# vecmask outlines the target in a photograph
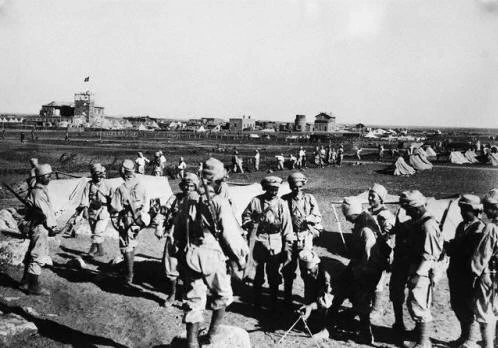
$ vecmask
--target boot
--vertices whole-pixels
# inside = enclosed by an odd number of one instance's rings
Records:
[[[166,300],[165,301],[165,306],[171,305],[176,299],[177,281],[177,279],[167,279],[168,287],[168,296]]]
[[[289,280],[291,281],[285,281],[284,284],[284,303],[287,308],[292,309],[292,305],[293,301],[292,298],[293,280]]]
[[[134,270],[134,251],[129,251],[131,252],[126,252],[124,256],[125,272],[125,282],[129,285],[133,284]]]
[[[225,308],[221,308],[213,311],[212,317],[210,325],[208,332],[205,336],[202,337],[202,345],[209,345],[213,344],[213,340],[216,335],[218,331],[219,326],[224,316],[225,312]]]
[[[375,319],[380,318],[383,316],[383,311],[381,299],[382,297],[382,292],[378,291],[377,290],[374,294],[372,302],[373,302],[373,306],[371,314],[371,318]]]
[[[359,339],[361,344],[374,345],[375,343],[371,325],[371,322],[368,314],[361,317],[361,328]]]
[[[483,348],[494,348],[495,331],[496,331],[495,327],[496,323],[480,323],[480,329],[482,337],[483,344],[482,345]]]
[[[199,328],[199,323],[188,323],[186,324],[187,332],[187,347],[190,348],[200,348],[198,336]]]
[[[95,256],[97,256],[101,257],[105,255],[105,250],[103,244],[104,243],[98,243],[97,245],[96,243],[96,248],[97,248]]]
[[[395,322],[393,325],[393,329],[396,335],[397,335],[403,339],[406,334],[406,328],[404,324],[403,315],[403,308],[401,304],[401,306],[395,305],[393,303],[393,309],[395,318]]]
[[[19,289],[23,291],[27,291],[29,286],[29,280],[28,273],[27,269],[28,270],[27,266],[25,266],[22,279],[21,280],[19,284]]]
[[[450,342],[450,346],[455,347],[459,347],[467,345],[470,345],[472,342],[472,332],[473,322],[462,322],[460,321],[461,330],[461,334],[459,338],[457,340]]]
[[[50,295],[49,291],[41,287],[39,283],[39,276],[34,274],[28,273],[28,294],[31,295]]]
[[[416,328],[415,329],[417,338],[416,336],[416,342],[405,342],[404,346],[406,347],[417,348],[431,348],[432,344],[430,338],[430,323],[422,323],[422,322],[416,324]]]
[[[96,253],[98,249],[98,244],[94,243],[92,243],[90,248],[88,252],[87,251],[87,255],[91,257],[95,256]]]

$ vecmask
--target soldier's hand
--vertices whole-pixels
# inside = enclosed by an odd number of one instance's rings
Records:
[[[421,276],[417,274],[413,274],[409,277],[408,282],[408,287],[411,289],[415,288],[419,281],[420,277]]]
[[[298,314],[302,316],[304,320],[307,320],[311,314],[311,307],[308,305],[303,305],[296,311],[297,313]]]
[[[82,211],[82,217],[86,220],[90,219],[89,218],[89,212],[88,207],[84,207]]]

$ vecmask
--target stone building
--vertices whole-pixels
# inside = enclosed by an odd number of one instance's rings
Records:
[[[328,114],[323,112],[315,116],[314,127],[314,131],[319,132],[334,132],[336,128],[336,117],[330,114]]]
[[[255,120],[250,118],[252,117],[250,116],[244,116],[241,118],[230,118],[229,121],[229,130],[232,132],[237,132],[247,130],[254,130],[256,125]]]

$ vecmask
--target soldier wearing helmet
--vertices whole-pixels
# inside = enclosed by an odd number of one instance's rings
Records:
[[[450,291],[450,304],[460,324],[461,330],[460,338],[453,342],[453,346],[459,347],[463,345],[470,346],[474,335],[472,333],[474,326],[474,314],[471,298],[472,300],[474,292],[473,285],[473,275],[470,266],[472,257],[482,236],[485,225],[480,218],[483,209],[481,199],[477,196],[469,194],[463,194],[459,200],[458,203],[463,221],[457,226],[454,238],[444,244],[445,251],[450,258],[450,262],[447,272]]]
[[[292,305],[292,290],[298,264],[300,269],[300,273],[304,281],[304,297],[305,303],[309,303],[314,300],[312,290],[313,279],[307,279],[304,264],[299,259],[299,253],[305,250],[313,250],[313,240],[318,237],[323,228],[321,224],[322,217],[315,197],[311,194],[303,192],[303,188],[307,181],[306,176],[299,172],[291,174],[288,178],[288,181],[291,192],[281,197],[287,204],[291,215],[293,232],[286,241],[285,250],[286,259],[285,259],[282,271],[284,279],[284,297],[287,305]]]
[[[53,234],[57,224],[54,210],[52,206],[47,188],[52,174],[52,167],[48,164],[41,164],[36,167],[35,173],[36,175],[36,184],[29,193],[26,199],[30,204],[29,210],[27,215],[30,225],[30,230],[29,235],[30,239],[30,243],[24,259],[24,263],[25,267],[23,277],[20,283],[20,288],[29,294],[34,295],[49,295],[48,291],[40,286],[39,279],[42,268],[46,263],[49,258],[49,251],[48,238],[49,234]]]
[[[476,250],[472,256],[471,263],[471,268],[474,281],[474,291],[473,304],[475,317],[480,326],[483,342],[483,347],[487,348],[494,347],[494,343],[496,334],[496,314],[498,311],[497,305],[496,290],[498,281],[496,276],[498,265],[498,189],[495,188],[488,192],[482,200],[484,211],[490,221],[486,224]]]
[[[112,212],[117,213],[117,227],[119,234],[119,244],[120,250],[124,258],[125,268],[125,272],[124,279],[127,284],[133,283],[134,269],[134,255],[137,244],[137,237],[140,230],[150,224],[150,217],[149,213],[150,207],[150,203],[144,186],[138,179],[135,173],[135,166],[132,160],[127,159],[123,161],[120,170],[120,174],[124,181],[115,191],[112,196],[110,204],[110,208]]]
[[[263,179],[261,183],[264,193],[253,198],[244,211],[242,215],[242,226],[249,234],[249,239],[255,238],[254,246],[251,252],[256,265],[256,272],[253,284],[254,288],[254,302],[255,306],[259,307],[261,298],[262,286],[265,281],[265,269],[270,289],[271,301],[272,308],[276,307],[278,294],[278,287],[281,282],[280,266],[284,259],[284,247],[287,240],[293,240],[292,221],[288,207],[285,201],[278,197],[278,193],[282,180],[281,178],[274,176],[268,176]]]
[[[111,193],[111,187],[107,184],[105,179],[106,173],[105,167],[99,163],[91,164],[90,170],[91,174],[91,180],[89,180],[84,189],[79,209],[81,209],[83,217],[88,221],[91,229],[92,237],[92,243],[87,255],[92,256],[103,256],[105,252],[103,247],[104,237],[103,235],[110,221],[110,215],[108,211],[108,202],[110,201]]]
[[[164,273],[166,277],[167,285],[166,289],[168,296],[164,305],[170,304],[175,301],[177,292],[179,273],[181,269],[178,264],[178,253],[182,251],[178,247],[178,241],[175,240],[173,233],[174,220],[177,216],[181,206],[185,203],[189,193],[197,190],[199,185],[199,179],[197,175],[187,172],[181,180],[179,185],[181,192],[175,194],[170,197],[154,218],[152,224],[155,228],[155,235],[160,239],[166,237],[163,254],[162,263]]]
[[[185,285],[184,306],[184,321],[187,327],[187,347],[199,347],[199,324],[203,321],[203,313],[206,306],[208,288],[213,298],[211,305],[213,312],[209,329],[206,335],[200,339],[203,343],[215,345],[216,338],[219,326],[224,316],[226,307],[233,301],[233,295],[230,275],[227,270],[227,259],[236,264],[239,269],[244,267],[248,249],[247,245],[241,234],[240,226],[237,221],[230,204],[225,197],[217,193],[224,181],[226,173],[223,163],[216,159],[210,158],[204,162],[201,182],[202,186],[197,192],[193,191],[189,192],[174,221],[174,240],[178,242],[178,250],[186,251],[178,256],[178,263],[185,266],[180,273]]]

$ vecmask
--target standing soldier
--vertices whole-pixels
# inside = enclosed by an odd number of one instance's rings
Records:
[[[471,342],[474,317],[472,300],[473,296],[473,275],[470,266],[473,255],[482,236],[484,225],[480,218],[482,207],[480,197],[465,193],[458,202],[463,220],[457,227],[454,238],[444,245],[447,255],[451,257],[447,272],[450,291],[450,300],[451,306],[461,326],[461,334],[459,338],[453,342],[454,346],[458,347],[462,344]]]
[[[368,194],[369,210],[370,214],[374,217],[378,225],[378,229],[377,242],[384,252],[386,258],[386,262],[390,263],[391,256],[394,245],[394,237],[391,233],[391,231],[395,222],[395,217],[384,204],[385,199],[388,193],[386,188],[383,185],[375,183],[370,189]],[[385,282],[386,282],[387,273],[384,271],[380,280],[376,288],[373,303],[374,316],[380,316],[382,309],[381,300]]]
[[[127,159],[121,164],[120,174],[124,181],[116,190],[113,195],[110,204],[110,209],[118,214],[117,224],[119,235],[119,246],[124,258],[125,274],[125,282],[132,285],[133,279],[134,254],[137,244],[137,238],[139,231],[150,223],[150,215],[148,215],[150,204],[145,188],[135,175],[134,164],[132,160]]]
[[[284,248],[286,240],[293,241],[294,237],[292,229],[292,222],[288,206],[285,202],[277,196],[282,179],[275,176],[267,176],[261,182],[261,187],[266,192],[253,198],[242,214],[242,226],[249,234],[249,239],[255,239],[253,250],[250,251],[256,264],[256,275],[253,283],[254,289],[254,305],[259,308],[261,298],[262,286],[265,281],[265,266],[270,290],[272,308],[276,308],[276,304],[278,295],[278,288],[281,281],[280,267],[284,258]]]
[[[206,306],[208,288],[213,298],[212,305],[213,313],[208,333],[203,339],[204,343],[211,344],[217,333],[226,308],[233,300],[230,275],[227,271],[227,257],[240,268],[244,267],[248,249],[235,216],[228,201],[221,196],[213,194],[222,183],[226,174],[223,163],[211,157],[204,164],[203,179],[203,193],[190,192],[182,205],[175,221],[174,238],[178,243],[179,250],[185,250],[185,256],[181,262],[186,263],[184,279],[186,288],[184,321],[187,327],[187,347],[199,347],[198,333],[200,324],[203,320],[203,312]]]
[[[180,208],[185,202],[189,193],[197,190],[199,182],[197,175],[187,172],[179,184],[181,192],[172,195],[154,218],[153,225],[157,227],[155,234],[159,239],[166,237],[162,261],[164,271],[168,282],[167,286],[169,292],[166,304],[174,302],[176,295],[178,277],[180,276],[180,268],[178,264],[178,254],[180,251],[178,247],[178,242],[174,238],[174,221],[178,214]]]
[[[259,149],[256,149],[256,152],[254,156],[254,165],[255,171],[259,171],[260,165],[260,153]]]
[[[434,217],[430,215],[426,208],[426,197],[419,191],[416,190],[412,191],[405,191],[400,196],[400,202],[401,206],[411,218],[411,250],[409,259],[408,274],[408,286],[409,290],[408,299],[408,307],[411,317],[416,323],[415,333],[416,337],[415,347],[431,347],[430,334],[430,329],[429,325],[432,320],[431,308],[432,296],[438,271],[438,262],[442,252],[444,239],[439,227],[438,223]]]
[[[145,157],[144,156],[142,152],[138,152],[138,156],[136,160],[135,159],[136,167],[136,172],[140,174],[145,174],[145,166],[151,161]]]
[[[339,147],[337,155],[337,165],[340,166],[341,166],[343,161],[344,155],[344,148],[342,144]]]
[[[153,172],[154,176],[162,176],[163,174],[163,164],[161,160],[161,156],[162,156],[160,151],[158,151],[157,153],[156,151],[154,158],[152,162],[153,166]]]
[[[306,161],[305,156],[305,151],[303,147],[301,146],[298,153],[297,167],[300,169],[304,167],[306,167],[305,162]]]
[[[304,250],[312,251],[313,247],[313,239],[317,238],[322,230],[321,221],[322,217],[315,197],[311,194],[303,192],[303,188],[307,181],[307,179],[304,174],[298,172],[292,174],[288,177],[288,181],[291,192],[281,197],[287,204],[291,215],[293,231],[292,238],[288,237],[286,241],[285,249],[286,259],[283,266],[282,271],[284,279],[284,296],[286,305],[292,305],[292,290],[298,264],[299,253]],[[304,302],[308,303],[313,300],[313,295],[311,289],[311,284],[305,282],[304,293]],[[304,263],[299,261],[299,266],[301,275],[304,280],[305,270]]]
[[[90,167],[91,179],[86,185],[84,189],[80,205],[80,209],[83,210],[82,215],[89,223],[92,234],[92,243],[88,253],[89,256],[104,256],[104,250],[103,246],[104,238],[104,233],[110,220],[110,216],[108,210],[108,205],[111,195],[111,188],[105,183],[105,168],[99,163],[95,163]]]
[[[355,311],[359,314],[361,327],[360,332],[360,341],[369,344],[373,344],[374,342],[370,319],[370,313],[372,309],[372,302],[377,284],[385,267],[385,260],[379,252],[376,240],[377,224],[374,218],[367,212],[362,210],[361,202],[357,199],[353,197],[348,197],[344,199],[342,206],[343,213],[347,220],[354,224],[352,231],[350,248],[350,262],[341,277],[330,311],[332,318],[337,313],[345,299],[349,298]],[[320,333],[319,337],[328,336],[328,332],[325,330]]]
[[[183,157],[180,157],[178,166],[177,167],[178,172],[178,176],[181,180],[184,177],[186,168],[187,168],[186,162],[185,162]]]
[[[498,189],[493,189],[483,198],[484,212],[491,221],[487,223],[484,229],[482,238],[471,260],[471,267],[474,278],[474,312],[478,323],[479,323],[484,344],[483,347],[488,348],[494,347],[495,334],[496,330],[496,314],[498,310],[496,302],[496,295],[497,281],[496,274],[498,266]]]
[[[23,277],[21,281],[20,288],[33,295],[49,295],[49,291],[41,287],[39,282],[39,278],[42,268],[49,257],[49,253],[48,236],[53,234],[57,224],[53,207],[48,192],[47,187],[50,181],[52,170],[50,164],[42,164],[36,167],[36,183],[26,199],[29,204],[27,218],[30,223],[30,243],[24,259],[25,267]]]
[[[27,180],[28,188],[31,189],[35,186],[37,181],[36,178],[36,169],[38,166],[38,159],[36,158],[32,158],[29,160],[31,168],[30,171],[30,175],[28,179]]]

